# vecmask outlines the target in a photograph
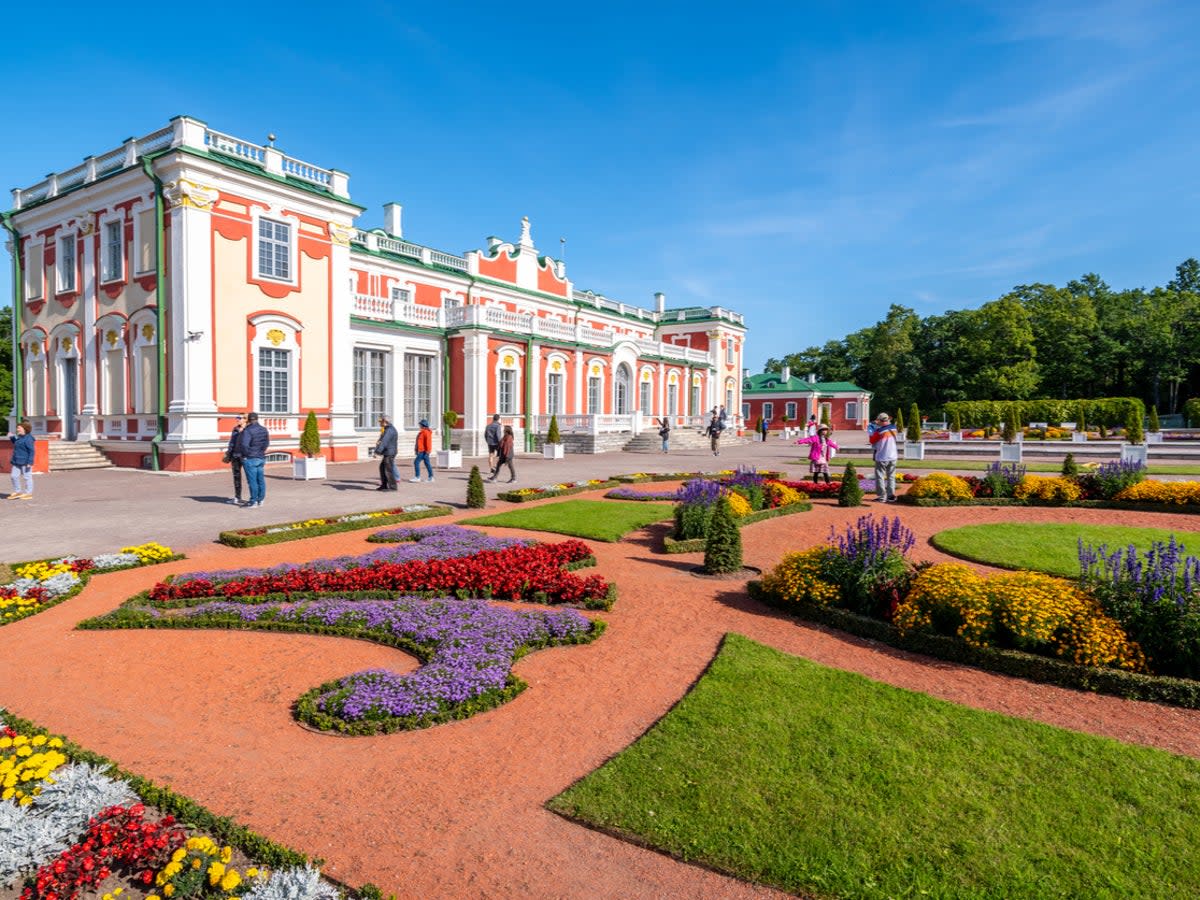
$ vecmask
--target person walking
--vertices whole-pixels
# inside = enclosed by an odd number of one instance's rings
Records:
[[[505,426],[497,455],[497,461],[489,480],[495,481],[502,466],[507,465],[510,474],[509,483],[515,481],[514,452],[514,433],[511,426]]]
[[[15,433],[8,437],[12,443],[11,466],[10,474],[13,490],[7,499],[14,500],[33,500],[33,478],[32,469],[35,453],[35,440],[31,433],[32,427],[28,421],[23,420],[16,425]]]
[[[880,413],[876,418],[875,423],[869,430],[869,441],[873,448],[874,470],[876,485],[876,502],[896,503],[895,484],[895,474],[897,462],[897,432],[887,413]]]
[[[388,490],[396,492],[397,488],[395,461],[398,449],[398,433],[388,416],[380,416],[381,431],[378,441],[372,452],[380,457],[379,470],[380,485],[376,489],[382,491]]]
[[[238,438],[237,449],[242,461],[242,468],[245,474],[249,491],[249,499],[243,508],[261,508],[265,499],[265,480],[264,471],[266,451],[270,443],[269,431],[259,423],[259,415],[255,412],[249,412],[246,417],[246,424]]]
[[[427,420],[421,419],[419,423],[419,429],[415,443],[414,476],[409,482],[421,482],[420,467],[423,461],[427,471],[429,483],[435,481],[430,459],[430,453],[432,449],[432,432]]]
[[[665,417],[659,420],[660,426],[658,431],[661,441],[661,453],[669,453],[670,424]]]
[[[838,444],[830,439],[831,431],[830,426],[821,424],[818,428],[817,434],[813,436],[802,438],[796,441],[796,445],[809,445],[810,472],[812,480],[816,483],[820,483],[822,474],[826,484],[831,483],[829,464],[830,460],[838,448]]]
[[[769,429],[769,423],[765,416],[760,418],[759,428],[761,435],[762,442],[766,443]]]
[[[491,421],[485,429],[484,438],[488,451],[488,460],[489,470],[496,467],[498,451],[503,437],[503,428],[501,424],[499,414],[493,414]]]
[[[719,456],[719,442],[722,429],[719,417],[715,409],[705,432],[710,438],[710,446],[714,456]]]
[[[818,430],[818,421],[816,415],[814,414],[810,416],[805,428],[805,433],[806,437],[811,437],[816,435]]]
[[[238,414],[235,419],[235,424],[232,431],[225,455],[225,461],[231,465],[234,492],[234,496],[228,502],[235,505],[242,505],[242,478],[243,462],[238,449],[238,441],[245,424],[245,418],[244,414]]]
[[[718,419],[721,431],[723,431],[727,428],[728,420],[727,413],[724,405],[720,405]]]

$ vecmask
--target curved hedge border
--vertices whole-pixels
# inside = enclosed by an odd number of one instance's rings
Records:
[[[737,473],[733,470],[729,470],[724,472],[658,473],[637,473],[611,476],[613,480],[626,484],[634,484],[665,481],[688,480],[701,478],[708,479],[714,479],[732,476]],[[757,470],[757,474],[769,479],[782,479],[786,473],[773,470]]]
[[[992,648],[974,648],[952,637],[918,633],[903,636],[889,623],[863,616],[844,609],[784,601],[765,591],[759,581],[750,581],[746,587],[752,598],[802,619],[827,626],[901,649],[998,673],[1063,687],[1200,710],[1200,682],[1163,676],[1153,676],[1117,670],[1087,667],[1013,650]]]
[[[220,543],[236,548],[246,548],[375,527],[446,515],[454,512],[450,507],[436,505],[427,509],[326,524],[294,529],[287,527],[298,523],[276,523],[259,528],[284,528],[288,530],[258,534],[246,533],[251,529],[220,532],[218,539]]]
[[[734,521],[740,528],[750,524],[796,513],[809,511],[813,508],[811,502],[803,501],[785,506],[753,512]],[[667,535],[664,539],[664,552],[671,554],[705,551],[705,538],[677,540]]]
[[[1120,510],[1140,512],[1178,513],[1195,515],[1200,514],[1200,507],[1184,505],[1124,502],[1100,500],[1083,500],[1060,503],[1035,502],[1011,498],[979,498],[957,501],[928,498],[910,498],[907,493],[897,497],[899,503],[922,507],[973,506],[1015,506],[1049,508],[1086,508]]]
[[[150,566],[185,559],[185,554],[173,554],[172,556],[146,563],[138,563],[101,570],[92,570],[79,574],[79,583],[69,591],[27,610],[22,614],[14,616],[0,622],[0,627],[25,619],[45,611],[79,594],[86,586],[92,576],[105,574]],[[31,563],[42,562],[50,562],[61,557],[54,557],[43,560],[37,560],[7,564],[12,570]]]
[[[559,490],[546,490],[533,493],[523,493],[516,491],[509,491],[501,492],[496,495],[499,500],[516,503],[528,502],[536,500],[566,496],[582,492],[613,488],[618,483],[615,479],[611,478],[596,484],[579,485]]]

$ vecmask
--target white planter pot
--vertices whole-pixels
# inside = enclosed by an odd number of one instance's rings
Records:
[[[1160,444],[1163,440],[1163,436],[1162,432],[1148,432],[1145,436],[1146,444]]]
[[[439,450],[436,454],[436,460],[438,468],[444,469],[457,468],[461,468],[462,464],[462,450],[452,450]]]
[[[564,458],[565,452],[565,445],[560,443],[556,444],[550,444],[548,443],[543,445],[543,458],[552,460]]]
[[[1072,434],[1072,442],[1086,443],[1087,439],[1087,435],[1085,432],[1074,431]]]
[[[949,431],[949,440],[952,442],[961,442],[963,439],[961,431]]]
[[[1022,462],[1022,445],[1018,442],[1013,443],[1001,443],[1000,448],[1000,462]]]
[[[1134,444],[1122,443],[1120,457],[1122,462],[1140,462],[1143,466],[1147,464],[1148,447],[1144,444]]]
[[[326,461],[324,457],[298,457],[293,460],[294,480],[303,480],[322,479],[326,477]]]
[[[923,460],[925,457],[925,446],[923,441],[909,441],[904,444],[904,449],[903,458],[913,460]]]

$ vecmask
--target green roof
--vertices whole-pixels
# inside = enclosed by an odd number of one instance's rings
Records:
[[[785,381],[780,373],[764,373],[750,376],[743,380],[743,394],[764,393],[782,394],[787,393],[806,393],[817,394],[840,393],[872,393],[848,381],[818,382],[810,382],[794,375]]]

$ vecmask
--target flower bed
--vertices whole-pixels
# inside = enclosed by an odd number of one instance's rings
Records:
[[[800,615],[896,645],[1025,677],[1191,706],[1200,706],[1200,664],[1191,650],[1200,644],[1200,577],[1200,560],[1183,555],[1183,548],[1173,543],[1155,547],[1144,560],[1080,547],[1081,579],[1079,583],[1027,571],[982,576],[960,563],[910,565],[905,557],[913,536],[898,520],[877,522],[868,515],[831,543],[788,555],[751,590],[755,597]]]
[[[373,527],[446,515],[453,511],[448,507],[424,504],[413,504],[406,507],[399,507],[383,510],[285,523],[221,532],[218,537],[219,542],[235,548],[245,548]]]
[[[686,482],[678,491],[673,533],[664,537],[664,550],[669,553],[697,552],[704,549],[708,526],[716,503],[722,498],[728,498],[735,522],[739,527],[779,516],[810,510],[812,506],[807,495],[796,490],[791,483],[769,478],[747,467],[721,479],[701,478]]]
[[[123,570],[185,558],[156,542],[123,548],[117,552],[85,557],[68,556],[55,559],[13,564],[9,566],[16,577],[14,581],[0,587],[0,626],[6,625],[45,610],[74,596],[83,588],[92,574]]]
[[[599,489],[613,486],[617,483],[615,479],[593,479],[580,482],[567,482],[544,485],[540,487],[520,489],[498,493],[496,498],[504,501],[517,503],[569,495],[581,492]]]
[[[678,494],[678,489],[662,490],[653,490],[639,491],[627,486],[623,486],[612,489],[603,496],[609,499],[639,501],[674,501]]]
[[[353,674],[313,688],[296,702],[296,717],[315,728],[349,734],[368,734],[418,728],[466,717],[506,702],[526,687],[510,670],[519,657],[541,647],[585,643],[597,638],[605,626],[573,610],[517,610],[493,605],[480,598],[577,603],[595,608],[610,608],[616,591],[598,576],[580,578],[569,569],[594,562],[588,547],[578,540],[547,545],[514,539],[497,539],[455,525],[434,528],[397,530],[386,537],[399,543],[363,556],[320,560],[306,565],[196,573],[160,583],[107,615],[80,623],[80,628],[243,628],[346,636],[373,640],[410,652],[424,663],[417,672],[404,675],[379,669]]]
[[[635,473],[612,476],[613,480],[626,484],[668,481],[682,481],[700,479],[713,479],[718,480],[731,477],[736,474],[736,470],[730,469],[716,471],[704,472],[652,473]],[[756,474],[768,479],[782,479],[785,473],[772,470],[757,470]]]
[[[190,800],[117,768],[108,760],[6,712],[0,725],[0,768],[8,785],[0,802],[0,890],[24,879],[23,900],[64,900],[106,889],[105,897],[148,896],[148,900],[245,897],[254,900],[285,896],[303,900],[337,900],[342,893],[319,875],[303,856],[212,813]],[[240,866],[232,860],[235,850],[252,863]]]

